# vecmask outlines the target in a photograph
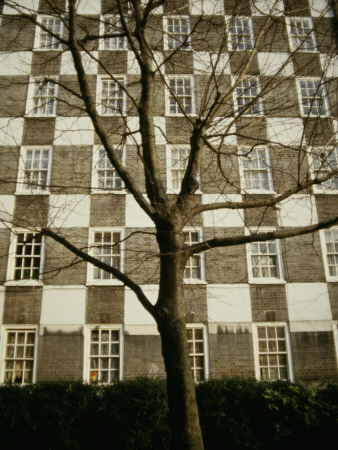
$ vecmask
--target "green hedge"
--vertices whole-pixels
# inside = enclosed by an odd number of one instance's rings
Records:
[[[43,383],[21,387],[14,385],[0,385],[0,449],[25,448],[31,441],[37,448],[46,450],[75,449],[92,449],[109,444],[110,449],[156,449],[163,450],[167,448],[170,436],[167,420],[167,405],[164,381],[144,378],[110,385],[89,385],[77,381],[73,382]],[[329,442],[338,437],[338,385],[326,384],[315,388],[292,382],[260,382],[250,379],[225,378],[221,380],[211,380],[196,387],[205,446],[209,450],[226,449],[298,449],[300,444],[312,448],[328,448]]]

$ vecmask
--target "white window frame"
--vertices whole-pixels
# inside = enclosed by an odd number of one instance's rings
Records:
[[[184,283],[189,284],[206,284],[205,277],[205,253],[200,253],[194,255],[190,257],[186,264],[184,271],[189,270],[187,268],[188,265],[190,268],[190,275],[194,267],[199,267],[200,275],[199,279],[191,276],[187,277],[185,272],[184,273]],[[185,240],[185,243],[189,245],[203,241],[203,232],[202,228],[193,228],[189,227],[183,229],[183,233],[189,233],[189,241]],[[199,262],[198,266],[191,266],[192,262],[192,258],[198,258]],[[191,233],[198,233],[198,241],[193,241],[191,238]]]
[[[330,112],[327,93],[325,85],[321,79],[317,77],[318,78],[310,77],[303,77],[297,79],[297,86],[299,101],[300,112],[302,117],[326,117],[330,116]],[[306,82],[318,82],[321,90],[320,98],[324,109],[324,111],[318,114],[311,113],[314,106],[312,103],[315,98],[308,96],[303,98],[302,91],[301,83],[305,81]],[[303,100],[311,101],[310,106],[306,106],[306,108],[309,108],[309,112],[305,112],[303,102]],[[309,89],[308,87],[305,89]]]
[[[124,272],[125,255],[124,236],[124,230],[120,228],[116,227],[94,227],[89,229],[89,255],[96,257],[94,250],[95,243],[94,240],[95,233],[120,233],[120,241],[124,241],[120,243],[120,266],[116,268],[123,272]],[[87,263],[87,285],[119,285],[124,284],[116,278],[95,278],[94,273],[95,270],[102,270],[97,268],[93,264]],[[107,256],[112,256],[112,254],[107,254]]]
[[[168,16],[163,18],[163,29],[165,30],[164,37],[164,49],[173,51],[178,50],[184,50],[182,51],[192,50],[191,41],[191,32],[190,17],[183,15],[181,16],[177,15],[172,16]],[[169,32],[169,20],[187,20],[187,33],[177,33],[179,34]],[[176,36],[177,34],[177,37],[185,35],[188,36],[183,40],[177,39]],[[181,29],[181,23],[180,26]]]
[[[208,380],[210,375],[209,356],[208,337],[208,333],[207,326],[201,323],[190,323],[186,325],[187,331],[187,339],[188,343],[189,355],[194,381],[196,383],[202,382]],[[201,339],[195,339],[195,332],[193,331],[192,339],[188,339],[188,330],[198,330],[202,330],[203,342],[203,353],[196,351],[196,341],[201,343]],[[203,379],[199,379],[196,375],[198,371],[199,367],[196,366],[196,359],[194,358],[198,358],[203,356]],[[189,343],[193,343],[193,347],[192,352]]]
[[[196,100],[195,83],[195,79],[193,75],[174,75],[170,76],[168,75],[166,80],[167,84],[167,88],[165,92],[166,116],[182,117],[186,114],[192,116],[196,114]],[[177,96],[178,98],[191,97],[191,112],[184,111],[178,111],[181,109],[179,105],[171,93],[170,82],[172,80],[185,80],[190,79],[190,84],[191,94],[187,95]],[[170,107],[171,100],[175,101],[176,105],[176,112],[171,112],[171,105]]]
[[[21,147],[19,168],[17,186],[15,194],[25,195],[23,194],[32,195],[46,195],[50,193],[51,172],[52,168],[52,162],[53,150],[51,146],[25,146]],[[39,159],[39,167],[37,168],[32,167],[30,170],[26,168],[27,156],[27,152],[35,152],[37,151],[41,151],[43,152],[48,151],[48,163],[47,168],[41,167],[41,159]],[[27,174],[32,171],[38,174],[38,180],[35,184],[27,178]],[[47,173],[45,186],[40,180],[41,178],[40,173],[43,171]]]
[[[290,333],[289,328],[287,323],[283,322],[264,322],[260,323],[256,323],[252,324],[253,339],[254,347],[255,371],[255,375],[258,380],[273,381],[277,379],[286,379],[284,378],[262,378],[260,368],[261,368],[260,359],[260,354],[258,340],[258,327],[283,327],[284,329],[285,351],[281,351],[261,352],[262,356],[267,355],[276,355],[278,361],[278,355],[286,355],[287,374],[288,380],[293,381],[294,379],[292,356],[290,340]],[[284,367],[283,365],[279,366],[279,362],[272,367]],[[267,367],[268,371],[271,366],[268,361]],[[271,338],[271,341],[275,340]],[[263,341],[265,339],[260,339]],[[277,339],[278,342],[278,336]]]
[[[228,17],[226,21],[227,25],[228,33],[228,52],[237,51],[249,51],[253,49],[255,45],[252,17],[244,16],[238,16],[236,17]],[[245,36],[237,33],[232,33],[232,28],[238,26],[235,21],[246,21],[249,28],[250,39],[245,41],[244,46],[243,43],[238,42],[238,38]],[[233,42],[232,36],[237,37]],[[238,48],[243,46],[246,48]]]
[[[47,15],[39,15],[37,18],[38,25],[37,23],[36,28],[34,47],[34,50],[41,51],[58,51],[62,50],[62,43],[55,38],[47,33],[41,28],[42,22],[46,19],[51,19],[60,21],[60,31],[59,36],[61,40],[63,37],[64,28],[62,20],[60,17],[51,16]],[[46,44],[42,45],[41,42],[41,37],[46,35],[50,36],[51,42],[51,49]],[[50,29],[48,25],[43,25],[47,28]],[[50,30],[54,33],[54,29]]]
[[[118,331],[119,335],[119,368],[118,366],[119,374],[118,379],[107,382],[119,381],[123,379],[123,372],[124,338],[124,331],[122,325],[106,324],[92,324],[84,327],[84,368],[83,377],[85,381],[89,382],[97,382],[101,384],[108,384],[97,379],[100,374],[96,374],[97,377],[95,381],[95,374],[91,375],[91,372],[100,372],[101,367],[96,370],[91,368],[91,332],[95,330],[101,332],[105,330],[114,331]],[[115,355],[111,355],[109,351],[109,355],[101,355],[101,357],[105,357],[113,359]]]
[[[313,21],[311,17],[286,17],[286,22],[288,34],[289,43],[291,51],[295,51],[309,53],[309,52],[314,53],[318,52],[317,46],[317,42],[314,29]],[[311,32],[305,32],[301,35],[294,34],[292,31],[294,27],[302,31],[305,31],[304,22],[308,21],[310,26]],[[305,45],[308,39],[312,41],[312,46],[308,49]],[[302,21],[302,26],[295,26],[292,22],[295,21]]]
[[[57,79],[50,79],[46,80],[41,78],[30,78],[28,89],[28,93],[26,107],[26,115],[34,117],[55,117],[57,110],[58,88]],[[43,86],[45,83],[54,85],[54,95],[40,96],[35,96],[37,85]],[[52,112],[41,112],[40,109],[44,104],[50,105],[51,103],[53,109]],[[47,101],[47,103],[44,103],[44,100],[40,101],[40,106],[34,106],[35,99],[52,99]]]
[[[238,83],[233,79],[233,84],[234,88],[233,92],[234,98],[234,107],[236,115],[243,116],[254,117],[258,117],[264,115],[264,108],[263,101],[261,95],[261,86],[259,78],[254,76],[247,76]],[[247,94],[243,88],[243,83],[248,81],[256,83],[257,96],[252,96]],[[240,98],[258,99],[255,101],[251,100],[250,106],[244,107],[238,103]],[[242,89],[242,95],[238,95],[238,89]],[[256,109],[257,107],[257,112],[251,112],[252,108]],[[252,87],[247,88],[251,91]],[[243,92],[245,94],[243,97]],[[239,110],[243,109],[243,111]]]
[[[326,181],[321,184],[313,184],[313,192],[316,193],[333,194],[337,194],[338,191],[338,145],[330,149],[318,147],[313,148],[309,150],[309,165],[311,173],[313,179],[324,176],[332,170],[336,170],[337,172],[332,178]],[[321,157],[320,166],[316,167],[319,160]],[[315,156],[316,153],[319,156]]]
[[[119,176],[116,171],[113,167],[108,167],[110,162],[105,152],[104,158],[100,158],[100,152],[104,150],[102,146],[94,146],[92,168],[92,192],[101,194],[114,192],[114,193],[125,193],[124,184],[122,180]],[[101,169],[104,171],[113,171],[113,180],[121,179],[121,187],[111,187],[107,188],[99,186],[99,172],[100,168],[98,166],[101,160],[104,160],[107,167]],[[121,152],[121,161],[125,166],[126,156],[126,146],[124,146],[116,149],[116,150]]]
[[[323,261],[325,270],[326,280],[329,282],[333,282],[338,281],[338,227],[334,227],[324,230],[320,230],[320,237],[322,249],[323,257]],[[335,243],[337,242],[337,252],[330,252],[330,254],[328,254],[327,245],[326,234],[332,234],[334,231],[337,235],[337,241],[335,241],[334,239],[333,244],[335,248]],[[336,262],[335,264],[331,264],[337,269],[335,269],[337,273],[336,275],[331,275],[330,273],[328,259],[329,255],[332,255]]]
[[[112,77],[106,76],[99,76],[97,80],[97,103],[98,107],[97,107],[99,115],[107,117],[122,116],[126,114],[127,108],[127,96],[125,91],[126,81],[126,75],[113,75]],[[103,102],[107,99],[103,97],[103,82],[115,83],[116,86],[121,86],[122,96],[122,111],[116,110],[108,112],[104,111],[105,107]],[[120,96],[116,95],[118,96],[113,97],[114,100],[119,101]]]
[[[99,46],[100,50],[111,51],[123,51],[128,49],[127,44],[127,40],[126,36],[120,36],[122,37],[102,38],[100,41]],[[100,35],[102,36],[109,32],[106,29],[106,23],[108,26],[109,22],[115,22],[110,24],[112,28],[112,33],[114,33],[114,27],[116,26],[121,29],[121,21],[117,15],[105,15],[100,17]]]
[[[283,267],[282,255],[280,241],[279,239],[275,239],[271,241],[250,242],[246,244],[246,249],[249,284],[283,284],[285,283]],[[257,244],[258,245],[275,242],[276,252],[268,253],[267,256],[271,255],[277,257],[277,265],[278,277],[254,277],[253,272],[252,256],[256,255],[256,256],[260,257],[264,256],[264,253],[253,253],[253,249],[252,246]],[[268,232],[275,231],[275,228],[259,228],[256,232]],[[246,229],[245,231],[246,235],[252,234]],[[261,265],[258,266],[260,269]],[[264,266],[265,267],[271,267],[269,266]]]
[[[239,157],[240,163],[239,165],[240,169],[240,176],[242,188],[243,193],[263,193],[265,194],[270,193],[274,193],[271,165],[270,150],[268,146],[263,147],[245,148],[241,149]],[[263,187],[255,188],[250,187],[246,187],[246,172],[254,174],[255,173],[259,174],[265,172],[267,175],[268,188],[264,189]],[[249,168],[245,168],[245,161],[259,152],[265,151],[265,159],[254,159],[256,160],[266,162],[265,167]],[[259,180],[260,186],[262,184]]]
[[[6,348],[7,342],[8,333],[13,332],[17,333],[22,332],[27,333],[31,331],[35,333],[34,350],[32,358],[13,358],[14,366],[16,361],[25,360],[29,359],[33,359],[32,376],[31,382],[25,383],[23,379],[20,383],[13,383],[18,385],[22,385],[34,383],[36,382],[37,351],[38,345],[38,325],[3,325],[1,328],[0,354],[0,383],[4,383],[5,371]]]
[[[7,280],[5,284],[6,286],[15,285],[31,285],[33,286],[38,285],[42,285],[43,273],[44,262],[45,254],[45,243],[44,236],[41,237],[40,255],[39,276],[38,278],[27,278],[15,279],[15,265],[17,254],[17,247],[18,235],[28,233],[38,234],[38,230],[27,229],[23,228],[16,228],[12,230],[11,239],[9,249],[9,254],[7,272]],[[34,255],[34,253],[31,254]]]
[[[182,181],[187,167],[190,154],[190,147],[187,145],[183,145],[179,144],[177,145],[168,145],[166,148],[166,157],[167,179],[167,191],[173,193],[179,193],[181,188]],[[187,154],[186,158],[175,163],[173,160],[173,151],[176,150],[179,152],[184,152]],[[173,172],[174,170],[179,172],[179,187],[174,187],[174,183]],[[201,188],[201,183],[200,172],[198,176],[199,189],[195,193],[202,193]],[[178,162],[182,162],[182,167],[178,167]],[[183,169],[183,162],[185,163],[185,167]],[[183,172],[183,176],[182,176],[181,172]]]

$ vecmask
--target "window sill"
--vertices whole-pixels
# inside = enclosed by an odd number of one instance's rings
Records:
[[[184,278],[184,281],[183,279],[184,284],[195,284],[206,285],[207,283],[207,281],[206,280],[191,278]]]
[[[23,117],[28,118],[55,118],[58,116],[55,114],[50,114],[52,115],[44,114],[46,115],[34,114],[28,113]]]
[[[15,280],[11,281],[6,281],[4,284],[4,286],[42,286],[44,285],[42,281],[43,280]]]
[[[260,194],[271,195],[275,195],[276,193],[276,191],[270,190],[250,189],[242,189],[241,192],[242,195]]]
[[[268,278],[256,278],[258,279],[249,278],[249,284],[265,284],[263,285],[272,284],[286,284],[286,280],[282,279]]]
[[[98,194],[99,195],[109,194],[126,195],[127,191],[123,188],[124,189],[105,189],[105,190],[97,188],[94,188],[90,190],[92,195]]]
[[[90,280],[86,282],[86,286],[119,286],[123,285],[123,282],[119,280],[115,279],[113,280]]]
[[[16,191],[15,191],[14,195],[22,196],[26,195],[28,196],[45,195],[50,195],[50,191],[37,191],[39,190],[33,191],[22,191],[18,190]]]

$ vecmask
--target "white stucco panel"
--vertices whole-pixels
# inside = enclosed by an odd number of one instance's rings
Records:
[[[16,146],[21,145],[22,141],[23,128],[24,120],[23,118],[0,118],[0,146]]]
[[[326,283],[292,283],[286,285],[287,298],[289,317],[289,321],[319,320],[332,320],[332,316],[327,285]]]
[[[283,0],[253,0],[251,3],[251,10],[253,15],[262,15],[266,16],[271,14],[275,16],[283,14],[284,10],[284,4]]]
[[[334,55],[322,54],[320,54],[320,59],[323,72],[324,72],[326,77],[338,77],[338,56]]]
[[[208,137],[210,143],[216,147],[216,149],[218,145],[231,145],[236,146],[237,142],[236,127],[233,119],[229,118],[217,117],[215,119],[207,130],[206,136]]]
[[[96,60],[94,60],[98,58],[98,51],[94,51],[89,54],[84,52],[80,52],[84,68],[87,75],[92,75],[90,74],[97,75],[97,68],[98,64]],[[70,52],[64,52],[61,57],[60,72],[63,75],[75,75],[76,71],[74,66],[73,59]]]
[[[207,285],[207,302],[209,322],[215,322],[220,323],[229,322],[251,322],[252,320],[250,293],[250,286],[246,284],[238,285]]]
[[[54,145],[94,145],[94,131],[92,123],[89,117],[57,117],[56,119],[55,128]]]
[[[23,14],[21,13],[30,14],[35,13],[38,9],[39,4],[39,0],[15,0],[7,3],[11,3],[3,6],[3,14],[8,14],[12,15],[17,14]],[[12,3],[13,7],[10,6]]]
[[[239,209],[218,209],[211,211],[207,211],[203,213],[203,225],[206,227],[244,227],[244,215],[243,210]],[[242,196],[238,194],[221,195],[217,194],[203,194],[202,199],[202,204],[208,204],[226,202],[242,202]]]
[[[31,66],[32,52],[13,52],[9,53],[5,52],[0,52],[0,75],[26,75],[30,74]]]
[[[40,325],[54,325],[58,324],[63,325],[77,325],[84,324],[85,322],[86,292],[85,287],[78,287],[58,286],[60,287],[46,288],[43,289],[41,309],[41,314]]]
[[[309,3],[312,17],[334,17],[335,15],[333,8],[329,5],[329,1],[327,0],[309,0]]]
[[[1,288],[0,286],[0,324],[2,323],[3,317],[4,300],[5,292],[4,288]]]
[[[273,76],[277,74],[284,76],[290,76],[294,74],[293,65],[289,54],[285,53],[271,53],[265,52],[267,53],[258,53],[258,62],[261,74],[264,74],[269,76]]]
[[[318,218],[315,199],[313,196],[307,195],[295,195],[287,199],[278,205],[279,209],[279,224],[284,227],[289,227],[306,226],[318,223]]]
[[[154,117],[155,131],[155,140],[157,145],[166,145],[166,118],[164,117]]]
[[[213,71],[218,74],[231,74],[229,60],[229,55],[226,53],[217,54],[213,54],[208,52],[194,52],[193,54],[194,74],[209,74]]]
[[[273,143],[284,145],[299,145],[303,134],[303,123],[302,119],[298,118],[267,118],[266,121],[267,125],[267,129],[268,139]]]
[[[49,212],[48,225],[54,228],[65,227],[89,227],[90,205],[90,197],[86,195],[74,195],[71,194],[67,195],[50,195],[49,200]]]
[[[137,117],[129,117],[128,116],[127,121],[128,132],[133,134],[128,135],[127,138],[127,144],[132,145],[141,144],[141,135],[138,131],[140,127],[139,122],[139,118]]]
[[[133,196],[128,194],[126,197],[126,214],[125,221],[126,227],[154,227],[154,223],[152,221],[147,215],[140,207],[136,201]]]
[[[77,13],[80,14],[84,14],[88,15],[93,14],[100,14],[101,12],[101,2],[97,0],[79,0],[77,3]]]
[[[126,287],[125,292],[125,325],[155,325],[156,323],[152,316],[145,309],[137,298],[135,293]],[[145,285],[141,286],[143,291],[151,303],[155,304],[158,294],[158,285]]]
[[[11,222],[13,218],[14,207],[15,203],[15,196],[9,195],[0,195],[0,228],[8,228],[8,226]]]
[[[194,1],[190,1],[190,10],[191,14],[195,15],[199,15],[203,14],[208,15],[220,15],[224,14],[224,4],[223,0],[192,0]]]

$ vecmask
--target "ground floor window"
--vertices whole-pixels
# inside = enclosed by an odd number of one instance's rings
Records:
[[[189,353],[194,381],[197,382],[204,381],[207,377],[207,367],[205,330],[203,326],[197,326],[187,325],[187,337]]]

